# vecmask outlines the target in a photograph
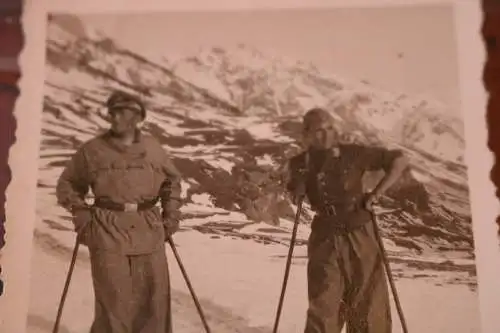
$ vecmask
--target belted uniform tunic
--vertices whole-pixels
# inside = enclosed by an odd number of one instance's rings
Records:
[[[158,197],[164,209],[175,211],[180,207],[180,174],[165,151],[155,138],[138,133],[133,144],[129,146],[121,145],[110,140],[109,131],[87,142],[74,154],[61,175],[57,185],[56,193],[59,204],[71,212],[86,207],[84,199],[90,187],[95,196],[96,203],[107,203],[107,205],[128,205],[152,202],[147,209],[139,211],[123,211],[108,209],[106,205],[95,205],[91,207],[92,219],[80,232],[81,239],[89,248],[95,297],[95,319],[90,333],[160,333],[171,332],[169,276],[164,243],[165,238],[163,221],[160,208],[152,205]]]
[[[316,214],[312,223],[312,229],[308,244],[308,285],[309,305],[306,322],[305,333],[340,333],[345,322],[349,333],[391,333],[391,320],[389,300],[382,259],[374,232],[370,213],[363,208],[364,195],[362,184],[363,174],[367,171],[384,170],[388,171],[392,163],[402,153],[381,148],[351,144],[338,146],[338,150],[314,151],[297,155],[289,161],[290,179],[287,189],[293,193],[301,181],[305,182],[307,198]]]

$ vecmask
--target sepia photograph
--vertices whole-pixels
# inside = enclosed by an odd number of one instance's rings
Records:
[[[42,121],[39,146],[35,220],[31,257],[29,306],[26,333],[226,333],[302,332],[307,333],[469,333],[481,331],[478,286],[464,124],[460,92],[458,48],[454,9],[450,4],[376,7],[83,13],[52,12],[46,18],[45,56]]]

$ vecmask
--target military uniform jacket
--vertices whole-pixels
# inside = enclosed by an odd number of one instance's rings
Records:
[[[178,210],[180,203],[180,174],[165,151],[155,138],[138,133],[132,146],[123,146],[111,141],[109,131],[87,142],[74,154],[61,175],[57,184],[56,193],[59,204],[70,211],[86,206],[84,199],[90,187],[97,200],[105,200],[121,204],[142,202],[160,198],[164,209]],[[163,221],[160,208],[156,206],[150,210],[125,212],[104,209],[93,206],[91,208],[93,219],[83,230],[90,250],[114,251],[129,254],[150,253],[164,244]]]
[[[291,158],[289,162],[290,177],[287,186],[288,191],[294,193],[301,182],[305,182],[306,196],[313,210],[317,213],[312,226],[313,230],[318,229],[351,229],[370,221],[370,213],[364,209],[363,204],[364,196],[362,182],[363,174],[367,171],[384,170],[388,172],[395,158],[401,155],[400,151],[376,147],[370,147],[353,144],[345,144],[338,147],[337,155],[334,150],[304,152]]]

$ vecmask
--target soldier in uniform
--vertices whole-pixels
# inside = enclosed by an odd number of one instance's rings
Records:
[[[296,199],[305,195],[315,213],[312,224],[308,247],[308,265],[307,269],[309,305],[307,315],[305,333],[340,333],[345,323],[349,333],[391,333],[391,319],[389,298],[383,263],[371,220],[371,207],[383,193],[397,181],[407,166],[407,160],[400,151],[393,151],[381,148],[363,146],[355,144],[342,144],[338,142],[338,134],[334,127],[333,119],[327,111],[315,107],[306,113],[303,120],[304,136],[308,149],[304,152],[291,158],[289,162],[290,177],[287,188]],[[365,171],[385,170],[385,176],[370,194],[364,194],[362,187],[362,177]]]
[[[118,91],[112,93],[107,102],[111,126],[109,130],[83,144],[72,157],[59,178],[56,191],[58,203],[72,213],[74,226],[80,242],[89,248],[95,300],[95,313],[90,333],[171,333],[170,284],[164,241],[177,230],[180,204],[180,174],[159,142],[152,137],[141,133],[137,125],[146,118],[146,110],[140,99],[130,94]],[[92,206],[87,205],[84,199],[90,187],[96,199]],[[160,200],[161,208],[156,205]]]

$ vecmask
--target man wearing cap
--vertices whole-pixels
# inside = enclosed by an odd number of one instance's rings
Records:
[[[306,151],[291,158],[289,162],[290,178],[287,186],[295,201],[302,197],[306,196],[315,214],[312,224],[308,247],[308,268],[307,266],[309,304],[305,328],[305,333],[340,333],[344,324],[347,324],[347,332],[360,333],[391,333],[391,318],[389,298],[383,263],[371,220],[370,208],[383,193],[399,179],[408,164],[407,160],[400,151],[393,151],[381,148],[339,143],[332,116],[325,109],[316,108],[308,111],[303,118],[304,139],[307,146]],[[370,194],[363,193],[362,178],[365,171],[385,170],[385,176]]]
[[[133,95],[122,92],[113,92],[107,102],[111,126],[110,130],[84,143],[76,152],[66,166],[58,181],[56,193],[59,204],[72,213],[74,226],[80,242],[89,248],[95,299],[95,314],[90,333],[158,333],[171,332],[170,283],[164,241],[177,230],[180,204],[180,174],[159,142],[152,137],[142,134],[137,125],[146,118],[145,108],[142,102]],[[94,205],[89,206],[83,201],[90,187],[95,197]],[[156,206],[157,201],[161,201],[161,209]]]

